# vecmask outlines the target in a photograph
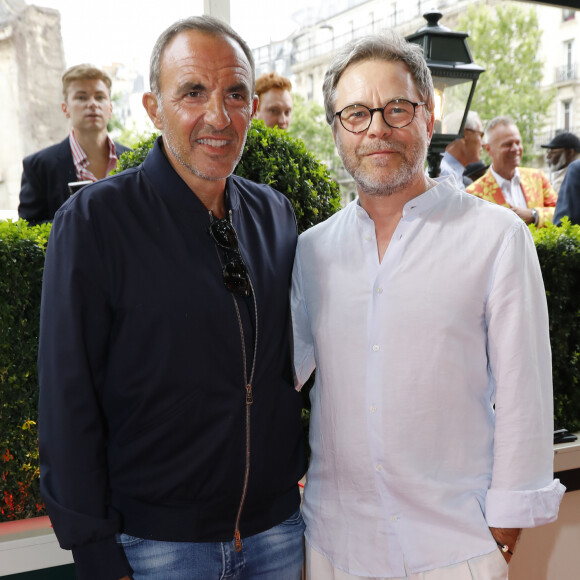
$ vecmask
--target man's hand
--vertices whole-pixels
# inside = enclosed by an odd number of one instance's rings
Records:
[[[129,576],[125,576],[119,579],[120,580],[131,580]]]
[[[521,529],[511,528],[494,528],[490,527],[490,531],[494,539],[502,546],[508,546],[508,548],[512,553],[515,552],[515,546],[520,534]],[[501,550],[506,561],[509,565],[512,556],[509,552]]]
[[[526,207],[518,207],[510,206],[513,211],[527,224],[534,223],[534,216],[532,210]]]

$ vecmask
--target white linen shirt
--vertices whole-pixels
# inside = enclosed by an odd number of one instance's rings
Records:
[[[315,384],[311,392],[310,444],[312,452],[303,502],[307,541],[338,568],[359,576],[399,577],[460,562],[498,549],[487,527],[531,527],[555,520],[564,488],[553,476],[553,434],[551,361],[545,293],[535,247],[527,226],[511,211],[458,190],[448,178],[407,203],[383,259],[379,264],[374,223],[357,201],[300,236],[293,273],[292,300],[296,380],[299,388],[316,368]]]

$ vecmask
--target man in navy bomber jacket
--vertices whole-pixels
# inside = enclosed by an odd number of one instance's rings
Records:
[[[295,218],[289,201],[273,188],[230,175],[238,161],[255,110],[253,57],[245,42],[228,26],[207,16],[180,21],[161,35],[152,53],[151,92],[144,95],[143,103],[161,135],[142,166],[89,185],[65,203],[56,214],[48,246],[43,290],[39,357],[41,488],[60,545],[73,551],[79,579],[215,578],[299,580],[303,558],[298,482],[306,470],[300,420],[301,398],[292,385],[289,340],[289,286],[297,236]]]

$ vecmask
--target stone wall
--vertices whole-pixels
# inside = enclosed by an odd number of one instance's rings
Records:
[[[18,0],[0,0],[0,90],[0,209],[16,210],[18,203],[23,157],[63,139],[68,134],[68,124],[61,110],[61,77],[65,69],[64,53],[60,28],[60,13],[53,9],[30,6]]]

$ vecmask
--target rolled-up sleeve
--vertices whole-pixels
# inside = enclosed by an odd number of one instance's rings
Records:
[[[487,523],[492,527],[510,528],[533,527],[554,521],[565,489],[553,476],[553,392],[547,304],[539,263],[531,234],[525,224],[516,224],[507,238],[498,256],[489,290],[487,309],[489,371],[495,387],[495,424],[492,481],[487,494],[485,507]]]

